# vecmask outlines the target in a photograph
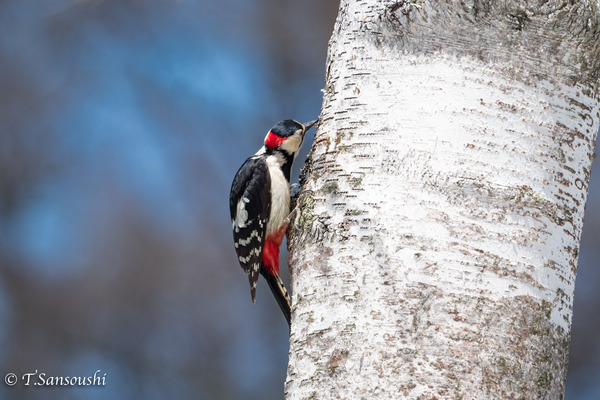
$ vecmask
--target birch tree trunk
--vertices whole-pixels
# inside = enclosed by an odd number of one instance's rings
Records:
[[[363,1],[342,0],[328,55],[325,93],[320,125],[305,169],[296,228],[289,231],[293,311],[286,399],[560,399],[564,393],[577,256],[596,133],[599,126],[598,80],[600,69],[599,1],[517,1],[459,0]]]

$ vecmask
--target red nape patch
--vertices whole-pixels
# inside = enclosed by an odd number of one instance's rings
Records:
[[[265,241],[263,249],[263,263],[266,268],[268,273],[271,275],[279,276],[279,248],[283,240],[286,231],[285,227],[284,227],[274,235],[268,236]]]
[[[276,148],[282,144],[286,139],[278,136],[271,131],[269,131],[266,138],[265,143],[267,147],[272,148]]]

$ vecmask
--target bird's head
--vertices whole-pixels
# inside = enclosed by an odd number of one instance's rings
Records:
[[[275,150],[284,151],[290,155],[295,156],[301,147],[304,137],[307,131],[318,122],[318,119],[302,124],[294,120],[283,120],[274,125],[272,129],[267,134],[265,138],[265,147],[271,151]]]

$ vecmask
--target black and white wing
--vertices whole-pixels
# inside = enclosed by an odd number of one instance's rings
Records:
[[[271,198],[270,194],[271,186],[270,176],[267,165],[264,159],[260,157],[249,157],[238,171],[233,181],[230,193],[230,212],[233,230],[234,244],[240,265],[249,276],[251,291],[252,301],[255,302],[256,287],[262,263],[262,254],[266,233],[267,223],[271,206]]]

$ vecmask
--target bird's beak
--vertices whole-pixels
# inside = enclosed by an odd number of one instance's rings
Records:
[[[304,127],[304,133],[305,133],[312,127],[316,124],[318,123],[319,119],[316,119],[302,124]]]

